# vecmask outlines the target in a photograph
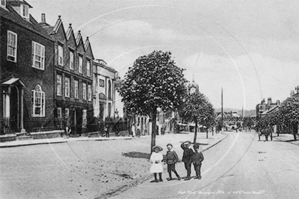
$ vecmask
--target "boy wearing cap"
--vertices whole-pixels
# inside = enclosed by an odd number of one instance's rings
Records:
[[[194,153],[192,149],[190,148],[191,146],[191,142],[187,141],[188,142],[184,142],[181,144],[181,148],[182,148],[184,152],[183,153],[182,161],[184,162],[185,168],[187,171],[187,178],[186,176],[185,180],[189,180],[191,179],[190,175],[191,177],[191,171],[192,157]]]
[[[200,149],[200,148],[199,144],[194,144],[193,149],[194,147],[195,152],[193,156],[192,155],[192,160],[196,174],[196,179],[200,179],[199,180],[202,178],[201,175],[201,170],[200,172],[201,168],[202,162],[204,159],[204,157]]]
[[[167,178],[168,181],[172,180],[172,171],[174,172],[178,179],[178,180],[182,180],[181,179],[177,172],[175,168],[175,165],[178,161],[178,157],[177,153],[173,150],[173,145],[169,143],[168,145],[167,143],[167,148],[168,150],[166,154],[166,158],[167,168],[169,174],[169,178]]]

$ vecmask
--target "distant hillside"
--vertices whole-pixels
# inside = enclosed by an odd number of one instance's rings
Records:
[[[232,112],[230,111],[234,112],[237,112],[237,114],[242,115],[242,110],[240,109],[224,108],[223,111],[226,112]],[[244,110],[244,116],[247,117],[251,116],[256,115],[256,110]],[[221,108],[216,108],[215,111],[217,112],[221,112]]]

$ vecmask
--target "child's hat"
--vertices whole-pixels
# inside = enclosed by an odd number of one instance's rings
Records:
[[[169,146],[169,144],[172,148],[174,146],[170,143],[169,143],[165,146]]]
[[[162,147],[158,146],[153,146],[152,148],[153,152],[157,147],[159,151],[162,151],[164,149]]]

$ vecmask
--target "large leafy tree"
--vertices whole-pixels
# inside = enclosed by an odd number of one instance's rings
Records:
[[[151,149],[155,145],[156,131],[156,120],[157,110],[159,107],[162,111],[175,110],[182,105],[182,99],[186,92],[185,84],[186,82],[183,72],[185,70],[177,66],[171,56],[170,52],[155,51],[149,54],[139,57],[129,69],[121,83],[118,89],[119,92],[122,97],[122,101],[125,102],[127,110],[133,114],[148,115],[152,120],[152,128]]]
[[[299,97],[297,96],[293,96],[295,97],[290,97],[285,100],[281,105],[280,110],[282,113],[284,117],[287,124],[292,126],[293,133],[295,141],[297,138],[298,129],[299,121]]]
[[[289,127],[291,125],[295,141],[297,138],[298,129],[299,121],[299,100],[298,96],[293,96],[295,97],[290,97],[283,101],[280,107],[276,110],[267,114],[267,115],[259,120],[259,124],[261,128],[266,126],[269,125],[278,125],[279,127],[284,129]]]
[[[180,115],[185,121],[194,122],[195,124],[194,144],[195,142],[196,144],[197,134],[198,124],[202,124],[202,125],[206,126],[207,129],[213,125],[214,125],[215,121],[215,116],[213,107],[206,97],[205,96],[205,95],[199,92],[197,92],[190,94],[186,95],[184,105],[180,110]]]

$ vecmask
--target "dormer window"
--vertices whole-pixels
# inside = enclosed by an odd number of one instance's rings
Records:
[[[29,12],[28,9],[29,11],[29,6],[24,4],[22,4],[21,7],[21,16],[24,18],[29,19]]]
[[[6,0],[1,0],[1,5],[0,6],[5,8],[6,6]]]

